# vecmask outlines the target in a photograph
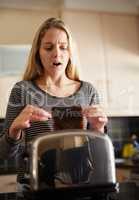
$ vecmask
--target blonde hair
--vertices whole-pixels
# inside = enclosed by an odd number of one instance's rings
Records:
[[[68,30],[65,26],[64,22],[62,20],[55,18],[48,18],[40,27],[36,33],[36,34],[33,41],[28,60],[27,66],[25,72],[23,76],[23,80],[35,80],[41,76],[43,75],[43,66],[42,66],[39,54],[39,50],[41,41],[44,35],[48,30],[49,29],[54,27],[62,30],[66,33],[69,44],[70,59],[66,68],[66,73],[67,77],[73,80],[79,80],[79,72],[75,63],[74,62],[73,51],[72,40],[71,35]]]

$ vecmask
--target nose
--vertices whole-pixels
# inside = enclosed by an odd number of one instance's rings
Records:
[[[55,46],[53,53],[54,57],[56,58],[60,56],[60,50],[59,46]]]

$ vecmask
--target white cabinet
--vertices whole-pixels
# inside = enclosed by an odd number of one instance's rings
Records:
[[[5,117],[7,105],[10,93],[13,86],[17,81],[21,80],[21,77],[26,65],[30,47],[30,45],[0,45],[0,118],[4,118]]]
[[[109,111],[110,115],[139,115],[139,94],[138,90],[139,84],[139,36],[138,21],[139,23],[138,17],[134,16],[122,15],[114,15],[102,14],[102,26],[104,41],[105,57],[107,69],[107,75],[108,83],[107,88]]]
[[[79,54],[81,62],[83,78],[84,79],[93,83],[101,93],[103,98],[103,102],[106,108],[108,115],[139,115],[139,94],[138,90],[139,84],[139,33],[138,24],[139,20],[137,16],[122,14],[124,15],[116,14],[103,13],[95,12],[65,11],[63,14],[63,18],[70,27],[77,42],[79,49]]]
[[[76,42],[81,68],[81,74],[82,79],[91,82],[98,90],[102,97],[102,102],[104,105],[107,103],[106,86],[106,76],[105,61],[105,57],[103,47],[103,41],[101,29],[101,18],[98,13],[88,12],[82,12],[65,11],[62,16],[65,22],[69,27],[72,33],[74,41]]]
[[[7,105],[11,90],[13,86],[16,82],[20,80],[21,79],[17,76],[2,76],[4,77],[0,77],[0,118],[4,118],[5,117]]]
[[[0,45],[0,76],[7,75],[15,75],[20,74],[24,71],[28,56],[30,48],[31,48],[30,45]]]

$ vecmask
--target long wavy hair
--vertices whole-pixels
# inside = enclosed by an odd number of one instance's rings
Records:
[[[66,68],[66,74],[69,79],[75,80],[79,80],[79,68],[78,70],[77,65],[75,62],[76,58],[74,58],[75,54],[73,47],[72,39],[71,35],[66,27],[64,23],[61,19],[53,18],[48,18],[40,27],[36,33],[34,38],[28,59],[26,69],[23,76],[23,80],[35,80],[43,75],[44,71],[44,69],[40,59],[39,50],[42,38],[43,38],[48,29],[53,28],[57,28],[62,30],[66,33],[69,45],[69,50],[70,56],[69,61]]]

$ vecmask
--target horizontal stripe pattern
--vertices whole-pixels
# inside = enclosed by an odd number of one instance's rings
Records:
[[[42,108],[51,112],[53,107],[63,107],[82,106],[80,107],[87,106],[93,104],[98,104],[100,101],[99,96],[95,88],[91,84],[87,82],[81,81],[81,86],[78,91],[68,97],[63,98],[52,96],[49,94],[40,89],[34,82],[30,81],[21,81],[17,83],[16,83],[11,92],[11,93],[8,104],[5,121],[4,126],[3,133],[4,135],[7,130],[7,133],[10,126],[14,119],[18,116],[25,106],[29,104]],[[24,130],[24,144],[23,142],[19,144],[14,147],[14,151],[16,147],[15,156],[16,161],[17,159],[17,167],[18,179],[17,177],[18,182],[23,183],[25,180],[26,169],[24,161],[24,156],[26,153],[26,145],[33,139],[39,135],[43,134],[47,134],[55,130],[54,121],[54,119],[51,119],[45,122],[34,122],[32,123],[30,128]],[[84,120],[83,128],[86,129],[88,123]],[[0,141],[1,148],[0,152],[1,151],[5,150],[2,147],[2,141]],[[11,151],[13,150],[12,149],[14,145],[11,145]]]

